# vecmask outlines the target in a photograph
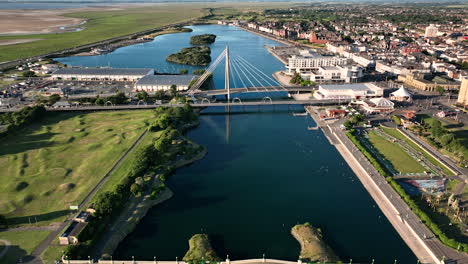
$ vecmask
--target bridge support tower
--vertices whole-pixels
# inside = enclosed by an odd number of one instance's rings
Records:
[[[229,48],[230,47],[226,46],[225,53],[225,88],[227,91],[227,101],[230,102],[230,82],[229,78],[230,76],[229,69],[230,71],[229,62]]]

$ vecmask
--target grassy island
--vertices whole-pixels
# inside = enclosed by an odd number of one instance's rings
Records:
[[[216,39],[216,35],[212,34],[203,34],[201,35],[196,35],[191,37],[190,40],[190,44],[195,45],[202,45],[214,43]]]
[[[308,223],[304,223],[306,224],[297,225],[292,228],[291,232],[295,239],[300,243],[301,247],[300,259],[305,260],[309,262],[335,262],[339,261],[339,259],[328,245],[325,244],[322,240],[322,234],[321,230],[312,226]]]
[[[211,52],[210,48],[206,46],[199,46],[193,47],[185,48],[178,52],[174,54],[169,55],[166,59],[166,61],[181,64],[191,65],[198,66],[203,66],[208,65],[211,61],[211,55],[210,57]]]
[[[216,254],[211,245],[207,234],[196,234],[190,238],[189,243],[189,250],[185,255],[183,259],[184,261],[188,262],[200,260],[211,261],[219,261],[220,259]]]

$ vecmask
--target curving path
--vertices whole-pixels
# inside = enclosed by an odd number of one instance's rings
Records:
[[[0,252],[0,259],[2,259],[4,255],[8,252],[9,247],[11,244],[11,242],[7,240],[1,239],[0,238],[0,242],[4,244],[5,248]]]

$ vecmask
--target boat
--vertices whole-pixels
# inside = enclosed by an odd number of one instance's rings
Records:
[[[305,113],[293,113],[293,116],[307,116],[307,112],[303,112]]]
[[[318,130],[319,128],[319,126],[314,126],[316,127],[309,127],[306,129],[311,130]]]

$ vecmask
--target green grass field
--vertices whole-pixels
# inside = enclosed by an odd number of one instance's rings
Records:
[[[393,144],[380,136],[373,131],[369,131],[368,136],[369,140],[373,145],[392,165],[396,170],[402,173],[423,173],[425,170],[417,161],[408,154],[397,144]]]
[[[151,111],[122,111],[120,112],[102,112],[85,114],[73,113],[61,113],[51,114],[42,121],[20,131],[15,135],[10,135],[0,140],[0,175],[7,175],[0,185],[0,214],[6,215],[10,224],[20,225],[29,223],[30,216],[35,217],[30,221],[42,224],[58,220],[68,214],[69,205],[78,205],[85,196],[111,168],[123,154],[135,141],[146,128],[145,122],[152,117]]]
[[[384,132],[393,137],[402,140],[404,140],[407,144],[420,153],[430,162],[436,166],[440,167],[445,175],[450,176],[454,175],[454,173],[432,156],[421,148],[416,144],[410,140],[397,130],[392,128],[382,127],[381,127]]]
[[[0,264],[6,264],[17,263],[16,261],[20,258],[24,256],[28,255],[46,238],[50,231],[9,231],[7,232],[0,232],[0,239],[8,240],[11,244],[6,254],[3,258],[0,258]],[[3,251],[3,246],[0,245],[0,251]]]
[[[180,22],[200,17],[205,13],[201,6],[184,4],[160,4],[162,5],[134,8],[126,8],[122,10],[77,12],[66,14],[66,16],[86,19],[85,29],[79,32],[74,32],[55,34],[0,36],[0,40],[13,39],[41,38],[42,40],[26,43],[12,45],[0,46],[0,61],[6,61],[33,56],[64,49],[115,37],[136,32],[154,28],[173,23]]]

